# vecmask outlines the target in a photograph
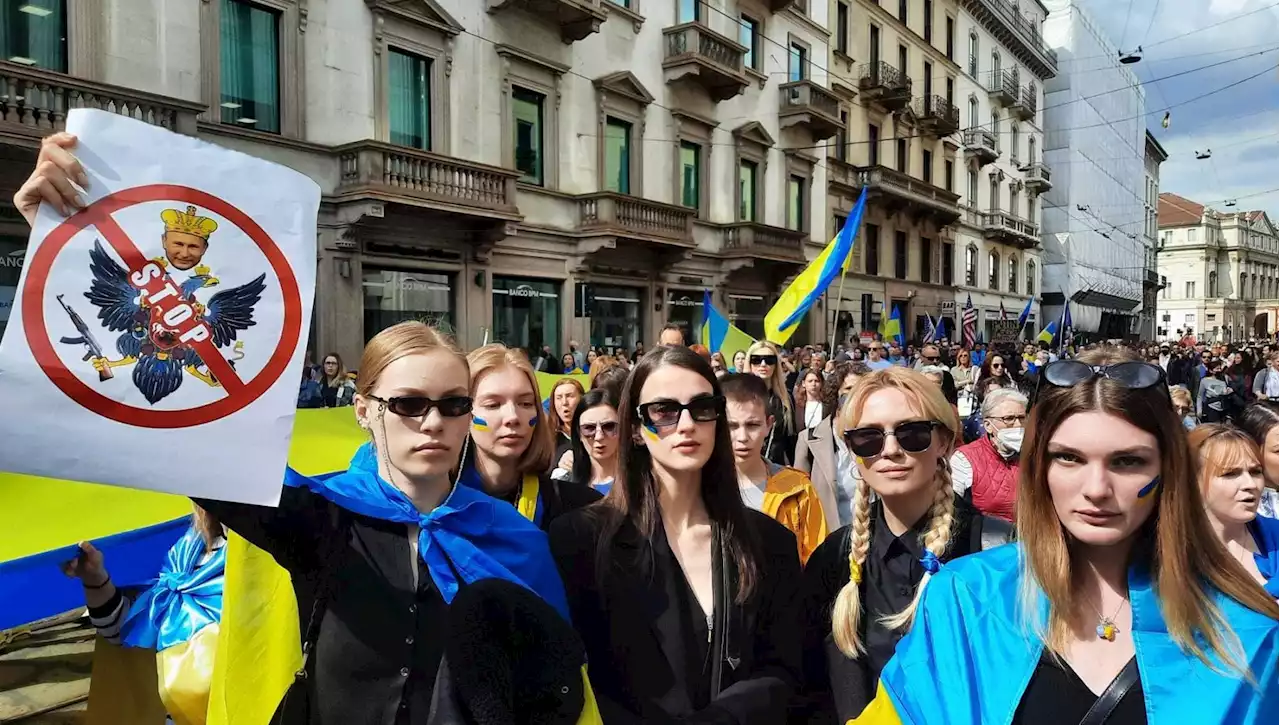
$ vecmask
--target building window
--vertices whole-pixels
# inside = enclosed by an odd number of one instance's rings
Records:
[[[392,144],[427,150],[431,150],[431,89],[430,84],[431,60],[391,48],[389,52],[388,82],[389,86],[389,139]]]
[[[1240,300],[1245,298],[1247,275],[1244,273],[1240,273],[1239,285],[1236,297]],[[1188,296],[1194,296],[1193,294]]]
[[[954,182],[954,162],[947,159],[944,163],[944,189],[949,192],[953,192]]]
[[[1189,228],[1187,231],[1187,242],[1193,242],[1197,241],[1197,234],[1198,230],[1194,228]]]
[[[879,127],[874,124],[868,124],[868,162],[870,166],[874,166],[879,165],[879,159],[878,155],[879,147]]]
[[[848,33],[849,27],[849,5],[842,1],[837,3],[836,14],[836,31],[837,51],[847,54],[849,49],[849,37]]]
[[[876,66],[880,61],[881,56],[880,49],[880,28],[872,23],[869,27],[869,38],[868,42],[869,50],[869,61],[872,66]]]
[[[999,200],[999,183],[997,178],[994,175],[990,177],[990,210],[993,212],[999,211],[1000,207]]]
[[[590,343],[598,347],[618,346],[628,350],[634,349],[637,343],[643,341],[645,297],[641,288],[617,286],[592,285],[592,305],[589,311],[591,320]]]
[[[925,103],[931,103],[933,94],[933,84],[932,80],[933,74],[933,64],[927,60],[922,63],[922,76],[924,84],[922,98],[925,99]]]
[[[1008,264],[1008,292],[1012,293],[1016,293],[1018,289],[1018,278],[1019,266],[1016,257],[1011,255]]]
[[[993,111],[991,115],[991,131],[994,137],[995,144],[995,148],[998,153],[1002,151],[1002,147],[1000,129],[1000,119],[998,113]]]
[[[364,337],[367,341],[379,332],[398,323],[410,320],[424,321],[433,326],[451,333],[456,322],[455,311],[455,297],[452,286],[452,275],[430,271],[405,271],[376,268],[366,264],[362,274]]]
[[[739,43],[748,49],[744,57],[744,66],[756,70],[760,70],[761,55],[759,46],[761,37],[759,21],[752,17],[744,14],[740,20]]]
[[[739,221],[758,221],[756,209],[758,166],[754,161],[741,160],[739,166]]]
[[[605,132],[605,169],[606,189],[624,194],[631,194],[631,150],[632,124],[612,117],[607,117]]]
[[[945,23],[945,30],[946,34],[945,43],[945,55],[950,60],[954,60],[955,40],[955,23],[954,19],[948,16]]]
[[[879,264],[880,254],[879,249],[880,233],[880,229],[878,225],[870,224],[866,224],[866,251],[865,274],[873,276],[878,276],[879,272]]]
[[[280,132],[279,61],[279,12],[241,0],[222,0],[220,24],[220,117],[222,122],[274,133]]]
[[[560,337],[561,283],[557,281],[492,275],[492,319],[494,336],[511,347],[524,349],[531,358],[539,353],[544,345],[558,351],[563,343]]]
[[[909,26],[908,20],[909,16],[908,12],[909,8],[909,0],[899,0],[898,19],[905,25]]]
[[[678,9],[677,12],[677,24],[683,24],[702,20],[702,0],[677,0]]]
[[[513,87],[513,100],[515,168],[523,173],[520,181],[541,186],[544,182],[543,133],[545,95],[519,87]]]
[[[1037,162],[1037,155],[1036,140],[1034,136],[1028,136],[1027,142],[1028,150],[1027,161],[1029,165]]]
[[[680,145],[680,179],[681,203],[688,208],[701,209],[700,181],[701,177],[701,146],[692,142],[682,141]]]
[[[932,283],[932,278],[931,272],[933,252],[932,239],[921,237],[921,244],[920,271],[920,278],[923,283]]]
[[[805,177],[793,174],[788,177],[787,208],[787,227],[802,232],[805,228],[805,221],[806,191],[807,181]]]
[[[1026,263],[1026,270],[1025,291],[1028,296],[1034,296],[1036,293],[1036,266],[1034,261],[1028,260]]]
[[[898,55],[899,69],[904,78],[910,78],[909,67],[909,52],[907,46],[899,44],[898,49]]]
[[[789,52],[788,81],[797,81],[804,80],[807,76],[807,48],[801,44],[793,42],[789,47]]]
[[[945,241],[941,246],[942,258],[941,262],[942,272],[942,285],[949,287],[953,286],[954,278],[954,244]]]
[[[1189,299],[1195,297],[1195,281],[1187,281],[1185,284],[1184,293],[1184,297]]]
[[[924,149],[922,151],[922,180],[926,183],[933,184],[933,159],[931,151]]]
[[[896,139],[896,157],[895,161],[897,170],[904,173],[908,172],[908,143],[906,139]]]
[[[849,118],[847,109],[841,109],[840,114],[840,126],[836,135],[836,158],[843,162],[847,162],[848,158],[848,124]]]
[[[979,103],[976,97],[970,96],[968,106],[969,104],[969,124],[970,130],[977,130],[980,124],[979,119]]]
[[[992,250],[989,254],[989,268],[988,287],[992,290],[999,290],[998,284],[1001,260],[998,251]]]
[[[1217,298],[1217,271],[1210,271],[1208,275],[1207,284],[1207,296],[1210,298]]]
[[[978,250],[975,245],[971,245],[966,248],[965,265],[965,284],[969,286],[976,286],[976,282],[978,259]]]
[[[971,207],[976,209],[978,206],[978,174],[976,170],[970,169],[967,173],[967,180],[968,202]]]
[[[991,66],[992,88],[999,88],[999,84],[1001,83],[1001,57],[999,53],[993,50],[991,58]]]
[[[968,71],[969,75],[976,79],[979,73],[979,39],[976,32],[971,31],[969,35],[969,48]]]
[[[67,46],[67,16],[65,0],[3,0],[0,4],[0,59],[27,66],[66,73],[68,69]]]
[[[932,0],[924,0],[923,7],[924,22],[923,31],[923,38],[928,43],[932,43],[933,11],[933,5]]]
[[[1015,166],[1019,166],[1019,129],[1016,122],[1011,122],[1011,160]]]
[[[1161,295],[1162,299],[1169,299],[1169,288],[1168,281],[1166,276],[1163,275],[1160,277],[1161,281]]]
[[[908,255],[907,236],[906,232],[900,231],[896,231],[894,241],[894,276],[899,279],[907,280],[908,262]]]

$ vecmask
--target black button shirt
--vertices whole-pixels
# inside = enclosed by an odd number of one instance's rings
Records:
[[[866,561],[862,566],[863,582],[863,641],[867,651],[866,658],[869,671],[878,674],[893,655],[902,632],[885,628],[879,621],[881,617],[896,614],[906,608],[913,600],[916,587],[924,572],[919,560],[924,552],[921,536],[930,519],[927,514],[909,530],[895,537],[884,520],[881,505],[876,502],[872,523],[872,538]]]

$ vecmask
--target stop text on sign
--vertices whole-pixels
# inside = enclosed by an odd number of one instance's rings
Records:
[[[131,284],[141,292],[140,303],[150,305],[156,312],[152,315],[168,328],[178,333],[178,340],[185,345],[210,339],[210,329],[197,314],[192,305],[183,299],[178,288],[169,279],[160,265],[154,262],[149,262],[140,269],[132,273],[129,278]]]

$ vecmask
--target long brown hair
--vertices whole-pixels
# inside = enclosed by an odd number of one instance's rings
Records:
[[[501,343],[491,343],[471,351],[466,358],[470,368],[471,378],[471,391],[473,395],[481,378],[488,373],[503,367],[514,367],[525,377],[535,398],[541,400],[536,374],[522,349],[508,347]],[[555,433],[552,429],[550,418],[539,408],[530,443],[518,462],[517,467],[521,473],[531,473],[541,476],[551,469],[555,448]],[[569,378],[574,383],[581,392],[581,385]]]
[[[1081,594],[1073,587],[1073,575],[1082,564],[1073,560],[1067,534],[1055,510],[1047,479],[1051,459],[1047,450],[1056,429],[1074,414],[1097,411],[1119,418],[1156,437],[1160,454],[1160,480],[1154,509],[1138,534],[1151,544],[1135,547],[1134,556],[1148,556],[1151,575],[1168,632],[1180,648],[1210,665],[1209,651],[1242,675],[1249,677],[1238,639],[1211,597],[1211,588],[1272,619],[1278,618],[1277,604],[1225,550],[1209,526],[1197,481],[1196,465],[1185,432],[1160,384],[1146,389],[1131,389],[1106,378],[1099,377],[1068,387],[1044,386],[1030,415],[1022,453],[1016,524],[1024,554],[1023,614],[1028,621],[1035,622],[1036,586],[1049,602],[1049,623],[1042,635],[1051,651],[1063,653],[1069,637],[1069,621]],[[1137,360],[1121,348],[1103,348],[1084,353],[1076,359],[1093,367]]]
[[[639,437],[641,424],[638,412],[641,391],[648,377],[657,369],[668,366],[680,367],[697,373],[710,383],[714,395],[721,396],[722,390],[706,359],[684,346],[658,346],[641,358],[623,386],[618,407],[620,420],[618,478],[601,505],[591,507],[605,521],[597,552],[597,570],[602,575],[612,563],[610,557],[612,540],[625,521],[630,520],[647,541],[662,535],[657,486],[653,478],[651,457]],[[715,442],[710,457],[701,472],[701,495],[709,518],[719,530],[727,555],[734,560],[737,570],[738,587],[734,600],[741,605],[755,590],[762,555],[759,544],[746,524],[747,512],[738,485],[727,421],[723,414],[716,419]]]

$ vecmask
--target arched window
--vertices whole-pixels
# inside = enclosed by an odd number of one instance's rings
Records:
[[[999,53],[995,51],[992,52],[991,60],[992,84],[989,88],[999,88],[1001,67],[1001,58]]]
[[[969,75],[976,79],[978,75],[979,43],[978,35],[975,31],[971,31],[969,35],[969,58],[968,67]]]
[[[1244,299],[1245,295],[1247,279],[1247,274],[1242,272],[1239,276],[1239,286],[1237,289],[1237,299]]]
[[[1016,121],[1011,122],[1011,159],[1014,165],[1017,166],[1019,162],[1019,129]]]
[[[1016,293],[1018,289],[1018,276],[1019,266],[1017,262],[1016,256],[1011,254],[1008,264],[1008,292]]]
[[[1037,160],[1036,151],[1036,140],[1034,136],[1028,136],[1028,149],[1027,164],[1035,164]]]
[[[1217,298],[1217,271],[1210,271],[1208,275],[1207,285],[1208,287],[1208,298]]]
[[[988,285],[990,290],[999,290],[998,286],[1001,261],[999,251],[992,250],[989,255],[989,274]]]
[[[969,96],[969,129],[973,130],[977,130],[980,124],[979,115],[979,102],[976,96]]]
[[[998,112],[993,111],[991,115],[991,122],[990,127],[991,133],[994,135],[996,151],[1000,153],[1002,147],[1000,129],[1000,120]]]
[[[1025,291],[1027,295],[1034,296],[1036,292],[1036,266],[1034,261],[1028,260],[1026,263],[1026,282]]]
[[[978,250],[977,246],[972,244],[967,247],[965,255],[965,284],[972,287],[976,286],[978,257]]]

